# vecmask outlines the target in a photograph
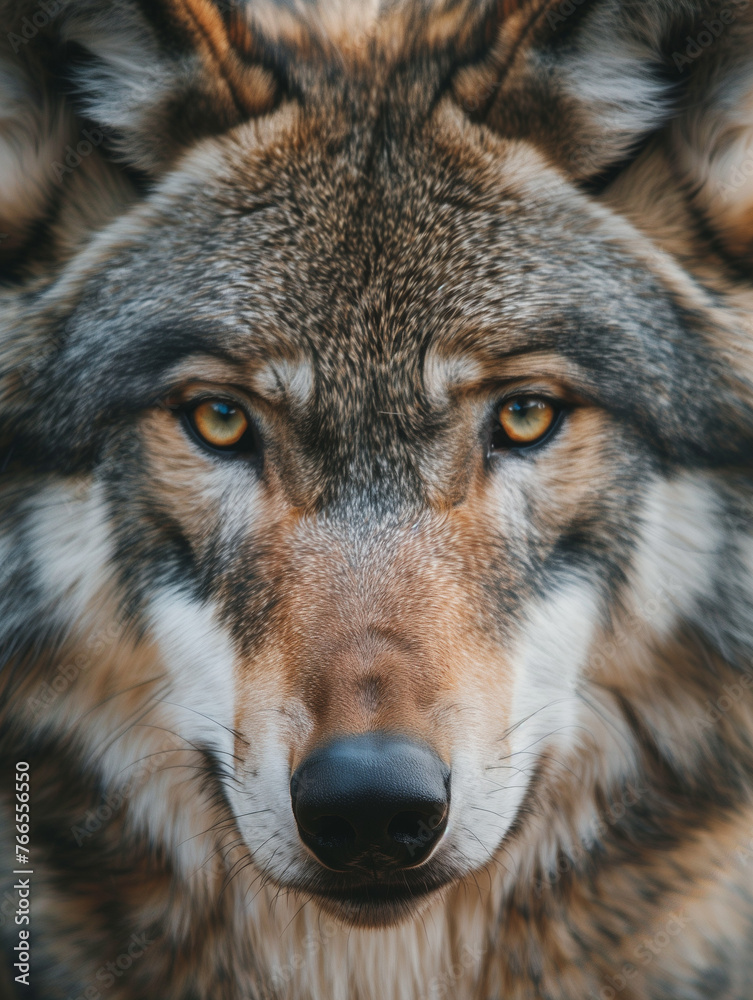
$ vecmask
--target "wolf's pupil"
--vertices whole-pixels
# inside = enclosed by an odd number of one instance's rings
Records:
[[[499,421],[506,440],[495,439],[494,446],[498,447],[533,444],[542,439],[553,425],[557,412],[554,405],[546,400],[538,398],[519,398],[510,401],[503,406],[499,414]]]
[[[202,440],[216,448],[232,448],[241,442],[249,428],[249,421],[242,410],[227,402],[214,400],[199,404],[193,411],[191,418],[193,426]]]

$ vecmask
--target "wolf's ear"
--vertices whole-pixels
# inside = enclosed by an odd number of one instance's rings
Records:
[[[650,135],[664,129],[679,181],[693,198],[712,229],[733,255],[753,254],[753,2],[749,0],[647,0],[631,3],[613,0],[489,0],[481,59],[463,68],[453,83],[458,100],[471,114],[504,136],[532,141],[557,166],[578,182],[599,185],[630,159]]]
[[[262,55],[262,43],[247,19],[224,0],[0,0],[0,258],[23,254],[24,247],[52,223],[66,200],[77,199],[86,214],[87,183],[98,186],[93,198],[103,204],[119,198],[125,181],[104,165],[115,162],[133,177],[159,174],[191,143],[272,108],[277,98],[277,81]]]

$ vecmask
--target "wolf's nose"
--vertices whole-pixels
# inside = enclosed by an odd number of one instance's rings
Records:
[[[427,859],[446,828],[449,805],[450,770],[428,746],[396,734],[373,732],[340,738],[317,750],[301,763],[290,780],[292,805],[301,838],[322,864],[335,871],[359,869],[370,872],[416,867]]]

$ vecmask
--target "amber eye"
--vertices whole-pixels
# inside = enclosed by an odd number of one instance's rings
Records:
[[[203,442],[217,449],[238,449],[249,433],[249,420],[241,409],[230,402],[219,400],[210,400],[197,405],[188,415],[191,426]]]
[[[498,427],[493,437],[493,449],[530,446],[541,442],[555,425],[559,412],[555,404],[545,399],[537,397],[517,397],[506,402],[498,412]]]

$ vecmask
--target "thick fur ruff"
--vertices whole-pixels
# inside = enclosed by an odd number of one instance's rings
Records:
[[[0,0],[0,797],[0,927],[9,997],[165,1000],[751,1000],[753,990],[753,6],[746,0],[506,2],[216,3],[211,0]],[[326,870],[301,843],[291,807],[290,774],[331,737],[378,730],[424,741],[452,771],[448,827],[430,859],[382,886],[362,873]],[[227,398],[248,416],[250,444],[242,455],[206,449],[191,419],[197,404]],[[559,416],[536,448],[497,443],[500,407],[521,396],[549,400]],[[15,873],[29,847],[31,913],[23,908]],[[29,976],[14,950],[28,928]]]

